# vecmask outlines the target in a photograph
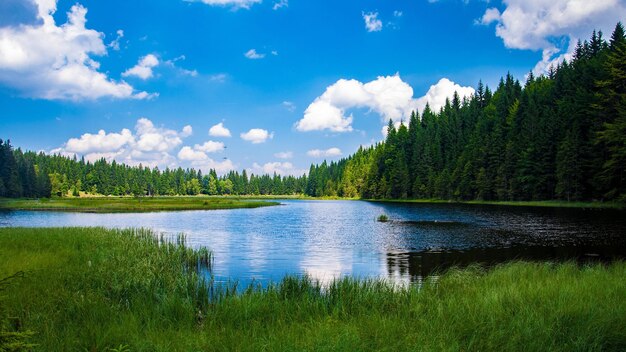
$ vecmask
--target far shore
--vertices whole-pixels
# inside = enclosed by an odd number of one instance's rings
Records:
[[[21,210],[78,212],[97,213],[120,213],[143,212],[200,210],[212,210],[254,208],[279,205],[278,202],[256,199],[239,199],[235,197],[196,197],[171,196],[167,197],[89,197],[26,199],[16,199],[0,198],[0,210]]]
[[[220,195],[172,196],[144,196],[140,197],[126,196],[109,196],[83,194],[79,197],[59,197],[36,199],[18,198],[20,199],[0,198],[0,210],[27,210],[81,212],[105,213],[128,212],[182,211],[187,210],[208,210],[254,208],[277,205],[281,204],[276,200],[306,200],[329,201],[335,200],[364,201],[382,203],[484,205],[526,207],[571,208],[592,209],[611,209],[622,210],[626,209],[626,204],[617,202],[588,202],[552,200],[534,201],[488,201],[474,200],[468,201],[433,199],[370,199],[352,198],[332,196],[314,197],[303,195]]]

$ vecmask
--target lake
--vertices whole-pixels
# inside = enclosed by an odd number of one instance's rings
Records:
[[[18,211],[0,212],[0,226],[49,227],[81,226],[126,227],[146,227],[170,235],[185,233],[190,246],[205,246],[213,251],[215,258],[213,270],[217,282],[238,281],[242,287],[254,282],[264,285],[271,281],[278,281],[286,274],[306,274],[323,282],[345,275],[384,278],[400,283],[415,282],[454,265],[464,266],[474,263],[493,264],[515,259],[544,260],[607,261],[626,258],[626,212],[606,209],[581,209],[438,204],[383,203],[360,201],[281,200],[282,205],[255,209],[114,214]],[[387,214],[391,221],[384,223],[375,221],[380,214]]]

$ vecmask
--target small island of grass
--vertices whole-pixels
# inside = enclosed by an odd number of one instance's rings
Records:
[[[206,210],[254,208],[277,205],[281,203],[277,202],[248,199],[241,199],[234,197],[204,197],[200,196],[180,197],[170,196],[168,197],[107,197],[71,198],[12,199],[0,198],[0,210],[27,210],[108,213],[143,212],[198,210]]]

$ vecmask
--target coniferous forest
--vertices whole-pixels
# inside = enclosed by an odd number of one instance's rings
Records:
[[[386,140],[373,146],[360,148],[355,154],[339,161],[310,166],[309,176],[250,175],[233,171],[220,177],[213,169],[208,174],[192,169],[163,170],[129,166],[102,159],[92,163],[74,158],[23,151],[12,147],[8,141],[0,141],[0,197],[42,197],[86,193],[109,195],[143,195],[258,194],[356,197],[372,199],[432,198],[462,200],[567,200],[626,201],[626,38],[623,26],[619,23],[609,39],[605,40],[601,32],[594,32],[589,40],[578,43],[572,59],[552,68],[546,75],[535,77],[531,72],[522,83],[509,74],[502,78],[494,91],[480,83],[472,97],[461,99],[456,93],[438,112],[427,107],[421,112],[415,112],[397,128],[390,120]]]

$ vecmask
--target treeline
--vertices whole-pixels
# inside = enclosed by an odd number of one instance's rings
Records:
[[[544,76],[535,77],[530,73],[523,86],[509,74],[502,78],[494,93],[480,82],[473,96],[461,99],[456,93],[439,111],[432,111],[428,105],[421,113],[415,111],[407,122],[396,128],[390,120],[386,141],[367,148],[361,148],[353,155],[340,161],[311,166],[308,176],[250,175],[245,171],[218,176],[214,170],[205,175],[194,169],[164,169],[129,166],[101,159],[93,163],[62,156],[13,150],[9,142],[0,142],[0,197],[30,197],[78,195],[82,192],[106,195],[221,195],[228,194],[333,196],[371,198],[430,198],[472,200],[611,200],[626,201],[626,39],[622,25],[618,23],[608,43],[599,32],[594,31],[590,40],[578,43],[572,61],[561,63]]]
[[[141,196],[172,195],[242,195],[246,194],[263,195],[280,195],[303,194],[307,181],[306,175],[300,177],[273,175],[248,175],[245,170],[241,173],[233,171],[223,176],[218,176],[214,169],[204,176],[200,170],[182,168],[159,170],[158,168],[134,167],[103,159],[91,163],[84,160],[57,155],[48,155],[43,153],[23,152],[19,149],[14,150],[8,141],[4,142],[0,141],[0,197],[39,197],[79,195],[83,193],[120,196],[128,195]]]
[[[545,76],[534,77],[531,72],[523,86],[509,74],[502,79],[494,92],[480,84],[472,97],[461,100],[457,94],[439,111],[433,111],[427,106],[421,114],[413,113],[408,123],[395,128],[390,120],[386,141],[369,148],[361,149],[354,155],[338,162],[311,166],[306,193],[313,196],[338,196],[372,198],[430,198],[472,200],[626,200],[626,41],[622,25],[618,23],[608,43],[600,32],[594,32],[589,41],[578,43],[572,60],[558,65]]]

